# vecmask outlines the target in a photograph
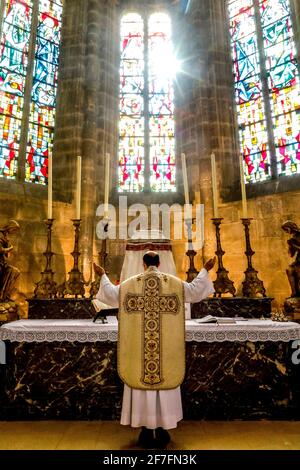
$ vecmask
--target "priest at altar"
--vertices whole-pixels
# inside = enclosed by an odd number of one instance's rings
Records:
[[[143,256],[148,251],[154,251],[158,253],[160,260],[160,264],[159,271],[176,276],[177,274],[172,249],[171,240],[165,237],[165,236],[161,230],[150,229],[152,230],[137,230],[133,233],[131,238],[127,240],[124,261],[120,278],[120,283],[131,277],[140,273],[143,269]],[[191,312],[190,303],[185,303],[185,319],[191,319]]]
[[[117,286],[110,282],[102,267],[94,265],[94,269],[101,278],[100,287],[97,297],[98,300],[113,307],[119,307],[118,372],[124,383],[121,424],[130,425],[135,428],[142,427],[138,443],[145,448],[164,448],[170,440],[167,430],[175,428],[182,417],[182,409],[180,385],[184,377],[185,365],[185,344],[184,325],[185,315],[184,302],[195,303],[211,295],[215,290],[207,272],[214,266],[215,259],[209,260],[192,283],[185,282],[168,273],[164,272],[160,264],[160,256],[157,252],[149,251],[143,254],[143,250],[136,250],[140,258],[140,266],[134,266],[140,272]],[[152,240],[152,249],[156,245]],[[167,257],[162,257],[166,263]]]

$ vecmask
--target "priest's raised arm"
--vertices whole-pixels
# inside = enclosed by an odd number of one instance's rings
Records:
[[[97,299],[102,302],[112,307],[118,307],[119,305],[119,285],[115,285],[111,283],[106,274],[104,274],[101,278],[99,291],[98,292],[96,296]]]
[[[183,281],[185,298],[185,302],[190,303],[195,303],[201,301],[209,296],[214,293],[214,289],[213,284],[209,276],[207,269],[203,268],[195,279],[190,283]],[[101,276],[100,288],[96,297],[96,298],[102,302],[113,307],[119,307],[119,285],[115,285],[111,283],[106,274]]]

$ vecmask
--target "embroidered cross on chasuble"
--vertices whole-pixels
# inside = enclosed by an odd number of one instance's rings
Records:
[[[120,292],[118,354],[118,372],[121,379],[131,388],[149,390],[159,390],[176,388],[182,383],[185,372],[185,326],[184,303],[184,291],[182,282],[176,277],[161,273],[155,268],[150,267],[142,274],[130,278],[120,285]]]

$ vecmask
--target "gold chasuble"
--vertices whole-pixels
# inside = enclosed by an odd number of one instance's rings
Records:
[[[118,373],[123,382],[133,389],[154,390],[160,390],[173,389],[179,386],[183,381],[185,372],[185,326],[184,289],[182,281],[175,277],[161,273],[154,267],[149,267],[144,273],[130,278],[120,285],[119,324],[118,351]]]

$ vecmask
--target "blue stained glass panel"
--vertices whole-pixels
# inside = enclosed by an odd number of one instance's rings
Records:
[[[230,19],[230,29],[234,75],[235,77],[235,93],[239,128],[240,146],[244,161],[245,177],[246,182],[257,182],[266,180],[270,174],[270,155],[268,143],[268,136],[265,115],[265,108],[263,100],[261,76],[261,69],[256,32],[256,21],[253,0],[249,1],[241,1],[229,2],[228,7]]]
[[[144,136],[145,130],[144,115],[144,25],[141,16],[134,13],[130,13],[123,16],[121,23],[121,35],[120,48],[121,52],[120,73],[120,103],[119,107],[120,111],[119,130],[119,153],[118,184],[119,192],[138,192],[143,190],[144,186],[144,161],[145,157],[144,148]]]
[[[120,92],[119,151],[119,192],[136,192],[143,191],[146,177],[151,190],[155,192],[176,191],[175,178],[176,173],[175,162],[175,139],[174,98],[173,79],[178,66],[173,49],[171,38],[171,22],[169,16],[163,13],[155,13],[150,16],[148,22],[148,37],[144,38],[144,21],[141,16],[135,13],[130,13],[123,16],[121,23],[121,33]],[[145,175],[145,157],[150,164],[150,174]],[[147,70],[148,83],[145,88],[145,66]],[[147,57],[145,53],[144,41],[147,41]]]
[[[263,28],[271,24],[277,23],[281,23],[286,17],[290,17],[290,0],[264,0],[260,2],[261,21]]]
[[[252,35],[250,35],[243,38],[241,38],[233,44],[232,53],[233,59],[236,63],[236,61],[245,60],[247,57],[254,56],[251,58],[257,61],[257,58],[253,55],[257,53],[257,44],[256,37]]]
[[[59,0],[39,0],[39,10],[34,68],[34,74],[31,95],[31,100],[27,146],[26,175],[26,181],[41,184],[46,184],[48,175],[48,158],[52,155],[55,117],[55,113],[57,85],[59,56],[59,46],[61,30],[62,8],[62,2]]]
[[[300,173],[300,118],[299,114],[300,106],[300,82],[295,43],[291,15],[290,4],[290,0],[264,0],[260,5],[261,18],[266,59],[268,84],[271,106],[277,163],[278,174],[288,176],[293,174]]]
[[[173,82],[178,66],[173,48],[172,39],[172,31],[170,18],[166,14],[158,13],[150,16],[148,24],[149,44],[149,128],[150,138],[149,142],[150,152],[150,189],[155,192],[169,192],[176,191],[175,138],[174,99],[174,89]]]
[[[242,79],[235,84],[235,91],[238,103],[243,103],[247,102],[251,100],[256,100],[261,97],[262,93],[262,87],[261,82],[259,76],[250,76]]]
[[[0,42],[0,155],[0,177],[15,179],[18,167],[19,149],[19,145],[21,133],[21,127],[24,102],[23,98],[28,62],[28,52],[31,22],[32,18],[32,0],[6,0],[4,6],[4,11]]]

